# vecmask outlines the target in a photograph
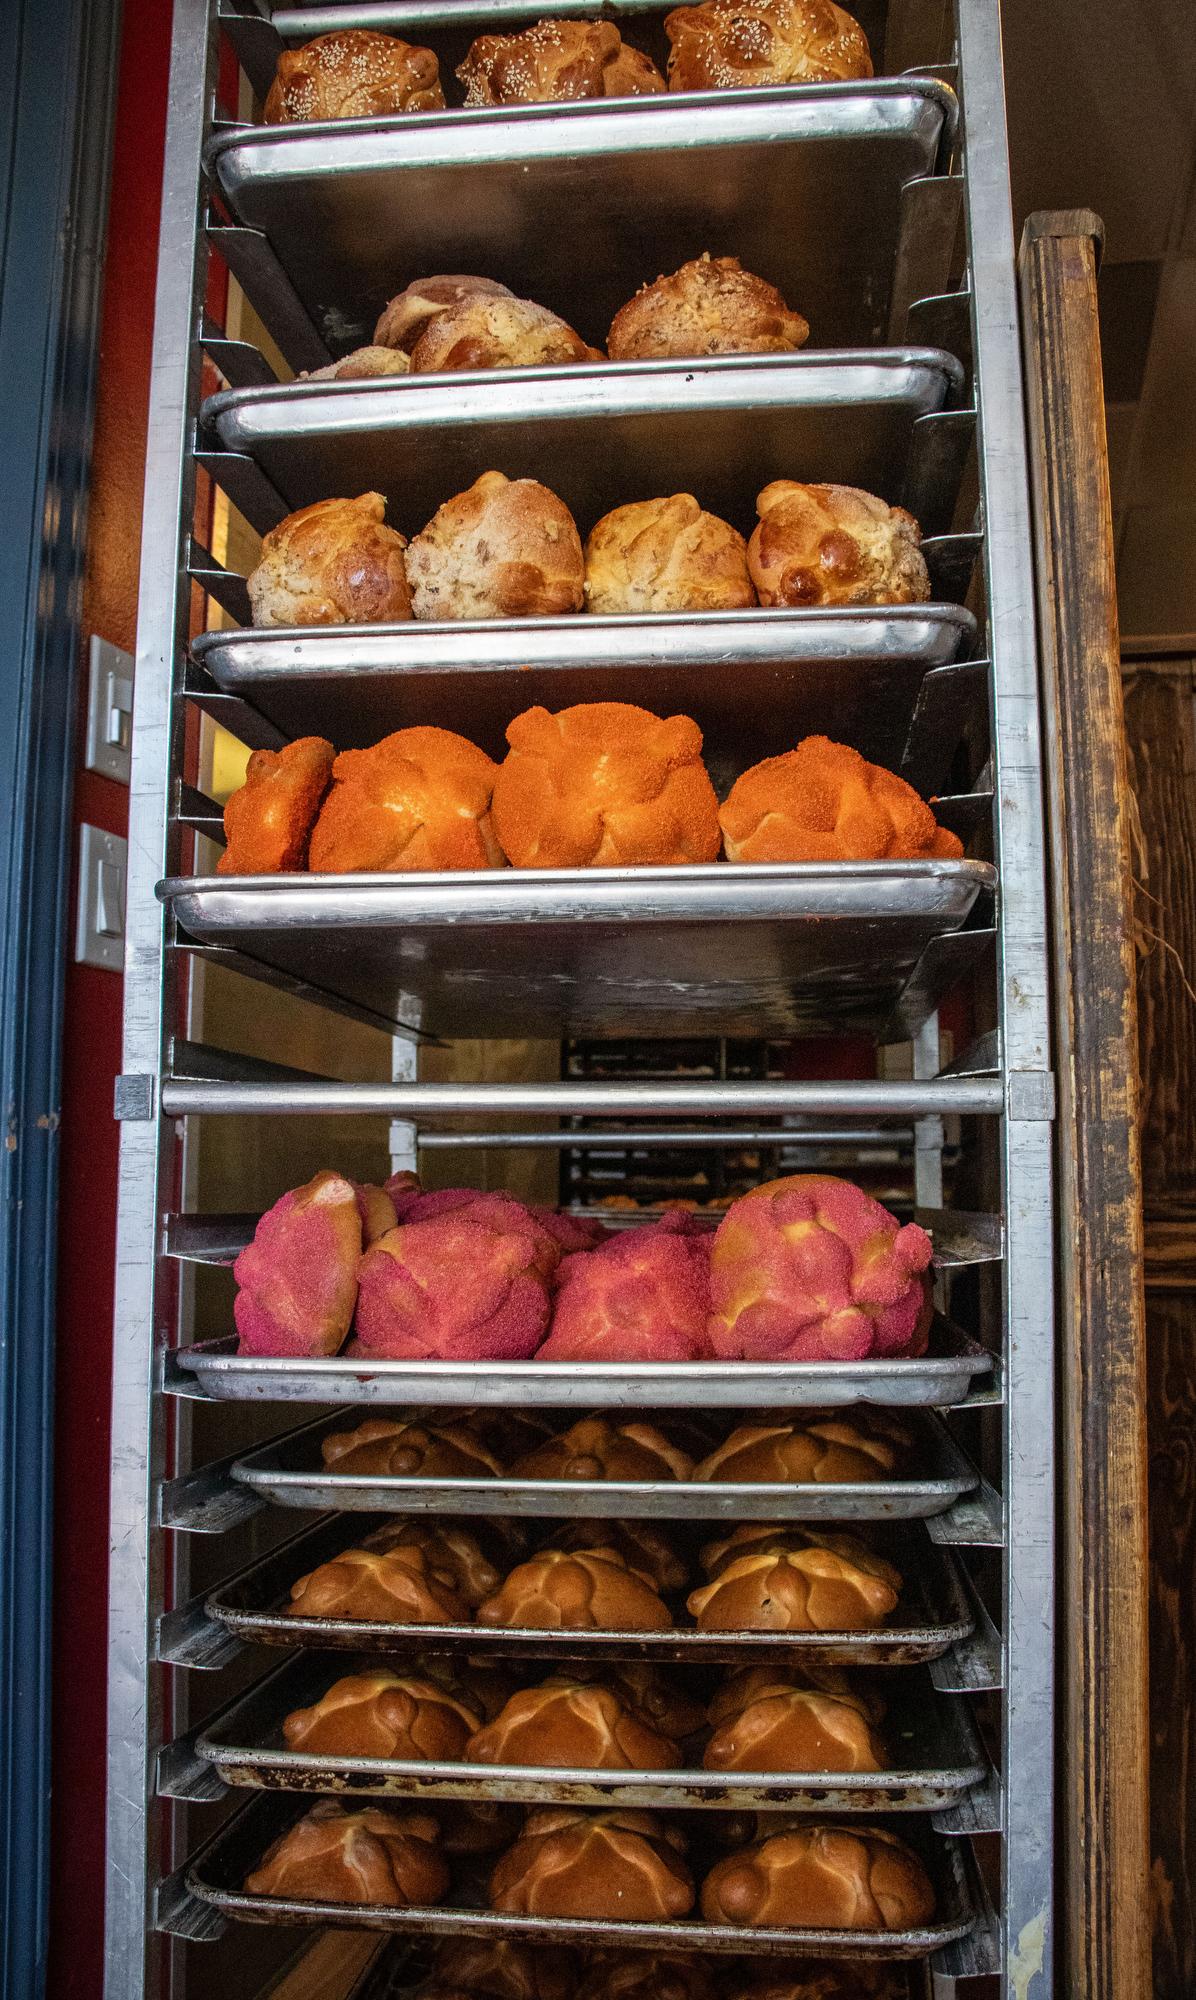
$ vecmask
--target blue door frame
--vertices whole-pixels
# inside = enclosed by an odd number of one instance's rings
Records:
[[[77,654],[102,259],[120,0],[0,0],[0,1102],[4,1138],[0,1151],[0,1838],[0,1994],[7,2000],[38,2000],[45,1984],[49,1783],[49,1603],[58,1128],[71,787],[77,696]]]

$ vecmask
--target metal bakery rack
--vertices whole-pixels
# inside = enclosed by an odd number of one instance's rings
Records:
[[[133,732],[112,1513],[107,2000],[265,1993],[285,1960],[357,1925],[395,1934],[383,1957],[335,1990],[381,1998],[411,1983],[421,1937],[498,1932],[746,1955],[798,1949],[908,1963],[911,1995],[1051,1993],[1053,1383],[1051,1121],[1034,582],[997,7],[989,0],[863,0],[878,75],[866,82],[268,127],[253,122],[281,48],[341,25],[388,29],[436,47],[447,79],[474,33],[551,13],[617,17],[648,52],[664,53],[660,0],[392,0],[285,7],[266,0],[175,0]],[[243,1145],[280,1117],[320,1132],[331,1165],[347,1118],[399,1166],[492,1157],[563,1159],[562,1195],[581,1210],[637,1173],[656,1204],[691,1156],[760,1156],[761,1175],[832,1159],[932,1230],[937,1314],[926,1360],[836,1365],[255,1362],[194,1328],[196,1270],[230,1264],[255,1218],[196,1206],[196,1161],[211,1121]],[[696,717],[717,786],[817,730],[905,774],[966,843],[965,861],[365,877],[221,878],[209,871],[221,814],[200,783],[200,717],[254,749],[318,730],[346,749],[413,722],[460,728],[493,754],[517,711],[599,697]],[[587,528],[612,504],[687,487],[744,530],[769,478],[844,479],[911,507],[923,527],[934,601],[918,607],[253,631],[242,566],[210,553],[200,503],[217,493],[250,536],[312,500],[378,487],[404,533],[487,468],[544,478]],[[486,1910],[475,1883],[438,1910],[350,1909],[245,1895],[244,1874],[310,1791],[656,1804],[892,1815],[937,1883],[938,1913],[923,1930],[867,1935],[513,1919]],[[530,1660],[656,1658],[683,1676],[719,1662],[816,1658],[884,1667],[902,1749],[879,1781],[526,1771],[295,1757],[282,1749],[281,1717],[360,1655],[425,1650]],[[709,1521],[835,1516],[900,1551],[907,1597],[889,1626],[873,1634],[770,1634],[586,1633],[383,1626],[285,1615],[290,1582],[394,1511],[659,1518],[689,1548]],[[902,1406],[918,1443],[911,1475],[874,1488],[514,1486],[330,1476],[317,1451],[323,1429],[387,1407],[696,1412],[729,1429],[737,1411],[828,1403]],[[427,271],[482,271],[559,311],[592,342],[636,286],[709,248],[777,281],[815,329],[801,354],[340,383],[284,381],[360,344],[389,295]],[[206,1039],[195,968],[238,973],[260,1020],[281,992],[392,1038],[390,1076],[329,1075],[237,1054]],[[538,1037],[567,1051],[545,1081],[460,1081],[424,1058],[459,1037]],[[214,308],[232,274],[260,332],[234,339]],[[808,1059],[811,1049],[849,1034],[866,1053],[841,1075]]]

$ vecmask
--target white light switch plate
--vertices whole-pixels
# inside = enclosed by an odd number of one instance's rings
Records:
[[[89,688],[86,731],[85,768],[127,785],[130,780],[132,709],[134,662],[132,656],[110,642],[93,635],[89,644]]]
[[[75,960],[121,973],[124,959],[125,899],[127,875],[127,842],[122,838],[85,823],[80,827],[80,858]]]

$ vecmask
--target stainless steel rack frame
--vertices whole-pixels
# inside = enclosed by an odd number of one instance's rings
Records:
[[[581,1926],[586,1942],[930,1955],[935,2000],[994,1973],[1007,2000],[1048,2000],[1052,1987],[1053,1290],[1050,1067],[1034,569],[996,0],[861,0],[895,74],[864,84],[263,130],[220,122],[217,64],[226,37],[260,92],[282,38],[356,19],[431,37],[543,11],[504,0],[270,9],[270,0],[176,0],[142,555],[130,835],[112,1495],[106,2000],[172,2000],[206,1991],[203,1955],[229,1919],[310,1923],[313,1909],[243,1898],[241,1875],[295,1802],[265,1797],[211,1836],[221,1780],[194,1748],[207,1718],[244,1687],[251,1643],[393,1649],[394,1627],[304,1631],[277,1611],[287,1557],[268,1546],[279,1522],[231,1474],[269,1402],[330,1401],[312,1367],[288,1387],[286,1363],[253,1378],[222,1343],[189,1344],[184,1143],[206,1116],[327,1118],[362,1112],[392,1122],[395,1164],[413,1163],[420,1146],[493,1142],[568,1147],[637,1129],[658,1145],[834,1128],[910,1136],[918,1201],[941,1209],[943,1120],[981,1159],[1001,1241],[978,1269],[940,1275],[940,1307],[962,1283],[982,1294],[985,1341],[936,1350],[952,1380],[922,1395],[987,1426],[983,1485],[922,1528],[925,1623],[904,1635],[816,1635],[822,1658],[922,1660],[940,1702],[987,1702],[995,1770],[923,1831],[944,1896],[939,1922],[915,1938]],[[245,935],[203,940],[193,834],[219,828],[186,757],[188,712],[214,714],[248,745],[278,745],[328,704],[350,743],[402,718],[458,720],[475,700],[494,740],[511,714],[504,676],[527,659],[534,699],[577,700],[598,675],[698,704],[712,737],[732,718],[719,670],[757,729],[789,693],[806,728],[846,671],[877,692],[845,707],[845,728],[928,791],[954,791],[949,760],[966,736],[969,785],[943,807],[997,870],[980,949],[873,994],[872,1030],[914,1039],[910,1079],[437,1084],[419,1076],[424,1020],[408,992],[333,990],[307,946],[271,965]],[[192,531],[201,467],[256,528],[366,464],[397,488],[401,452],[416,452],[428,512],[478,460],[528,445],[589,506],[609,503],[614,462],[568,446],[612,420],[644,477],[671,452],[699,476],[707,425],[718,427],[732,505],[751,497],[753,421],[775,453],[817,449],[828,471],[837,424],[855,466],[924,507],[937,606],[890,618],[625,622],[581,619],[530,635],[495,628],[380,630],[345,648],[342,635],[226,632],[191,643],[196,587],[244,621],[245,581],[209,558]],[[770,271],[810,313],[825,349],[794,364],[701,367],[692,396],[673,369],[603,369],[363,390],[280,385],[256,348],[227,339],[207,314],[209,260],[223,258],[293,369],[311,368],[358,340],[402,269],[484,268],[574,317],[576,214],[584,181],[587,266],[605,275],[587,295],[591,339],[636,283],[712,245],[701,193],[718,190],[725,246]],[[392,1082],[331,1081],[187,1043],[187,972],[204,957],[394,1032]],[[671,1380],[598,1370],[564,1393],[546,1371],[463,1371],[388,1383],[384,1401],[681,1405],[707,1393],[727,1407],[815,1397],[814,1379],[728,1390],[725,1370]],[[675,1632],[665,1635],[489,1634],[508,1657],[785,1658],[802,1640]],[[316,1921],[480,1934],[538,1929],[473,1908],[394,1913],[320,1906]],[[966,974],[980,997],[978,1048],[944,1065],[934,1007],[948,984]],[[235,1450],[208,1465],[191,1450],[197,1399],[241,1402]],[[883,1370],[839,1372],[826,1400],[914,1401]],[[995,1836],[1000,1872],[994,1915],[972,1865],[971,1837]],[[195,1536],[229,1554],[222,1585],[193,1587]],[[412,1639],[463,1650],[484,1635],[465,1626]],[[658,0],[623,0],[617,11],[658,25]],[[205,354],[229,386],[204,411]],[[618,886],[627,919],[646,907],[634,876]],[[362,1526],[357,1514],[307,1532],[335,1539]],[[726,1032],[715,990],[701,1032]],[[708,936],[700,981],[721,970]],[[599,13],[601,0],[567,0],[570,14]],[[695,893],[725,895],[727,870]],[[768,914],[779,942],[793,911]]]

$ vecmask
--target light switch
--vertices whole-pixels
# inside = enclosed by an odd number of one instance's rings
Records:
[[[125,784],[130,782],[133,681],[134,662],[132,656],[110,642],[93,635],[89,647],[89,682],[85,758],[85,768]]]
[[[127,857],[126,840],[85,823],[80,829],[79,881],[75,960],[119,972],[123,970]]]

